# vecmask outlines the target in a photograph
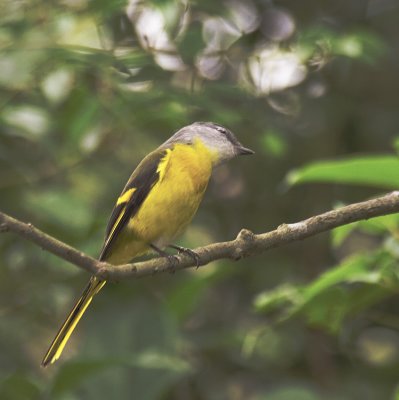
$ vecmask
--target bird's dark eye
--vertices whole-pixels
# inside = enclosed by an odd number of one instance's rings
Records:
[[[217,126],[216,129],[218,131],[221,133],[226,134],[227,132],[224,128]]]

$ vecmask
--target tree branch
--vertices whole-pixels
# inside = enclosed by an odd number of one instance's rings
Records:
[[[235,240],[211,244],[194,250],[198,255],[199,265],[204,265],[219,259],[231,259],[236,260],[266,251],[271,248],[278,247],[296,241],[354,222],[371,218],[399,212],[399,190],[371,200],[353,204],[312,217],[294,224],[284,224],[272,231],[260,234],[255,234],[246,229],[242,229]],[[161,272],[178,270],[196,266],[196,261],[187,254],[177,255],[175,264],[165,257],[157,258],[146,261],[123,265],[115,266],[97,260],[48,235],[36,228],[31,224],[24,223],[5,214],[0,212],[0,232],[13,232],[33,242],[45,250],[52,253],[93,274],[105,279],[118,280],[129,278],[139,278]]]

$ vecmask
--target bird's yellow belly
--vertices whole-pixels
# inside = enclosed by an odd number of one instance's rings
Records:
[[[161,178],[153,187],[137,213],[129,222],[126,229],[119,236],[107,261],[114,264],[126,263],[136,257],[146,253],[150,250],[150,244],[154,244],[159,247],[169,244],[185,229],[195,214],[204,194],[211,174],[212,165],[210,156],[208,152],[203,153],[188,146],[179,145],[171,153],[164,171],[160,172]]]

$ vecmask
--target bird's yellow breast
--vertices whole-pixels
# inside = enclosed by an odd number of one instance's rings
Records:
[[[211,175],[212,169],[213,155],[199,140],[192,145],[182,144],[177,144],[172,148],[167,150],[165,156],[160,162],[158,166],[159,179],[150,191],[139,210],[130,220],[125,229],[121,232],[107,261],[116,264],[128,262],[134,258],[147,252],[151,243],[161,247],[168,244],[185,229],[195,214],[202,199]]]

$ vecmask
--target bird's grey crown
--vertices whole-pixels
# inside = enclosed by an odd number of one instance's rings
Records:
[[[219,139],[224,138],[233,145],[239,144],[233,133],[226,128],[221,125],[211,122],[195,122],[191,124],[183,127],[178,131],[163,144],[162,147],[168,147],[178,142],[183,143],[191,144],[195,137],[199,137],[203,138],[207,136],[212,137],[216,140],[219,136]]]
[[[230,130],[219,124],[211,122],[205,122],[199,121],[201,122],[196,122],[191,125],[194,125],[205,126],[209,128],[214,129],[221,133],[225,135],[228,140],[235,145],[239,145],[240,144],[236,137],[234,135]]]

